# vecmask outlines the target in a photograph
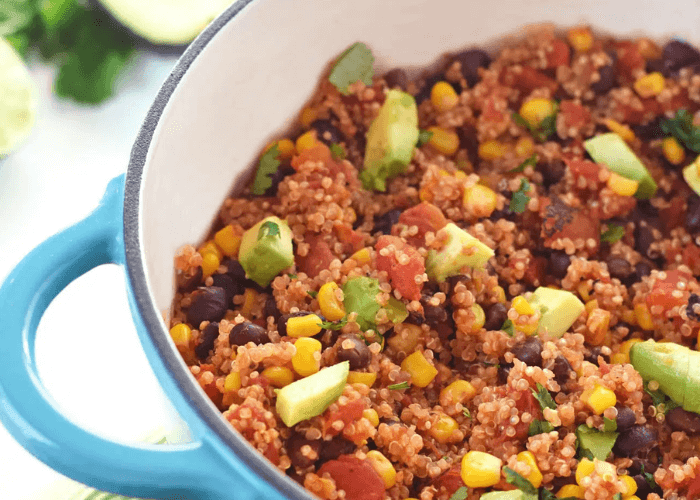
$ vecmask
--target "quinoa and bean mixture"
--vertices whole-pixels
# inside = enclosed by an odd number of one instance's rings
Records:
[[[332,64],[291,132],[262,151],[253,184],[223,203],[211,235],[200,247],[184,246],[175,257],[177,289],[171,313],[171,335],[196,380],[234,428],[278,468],[321,499],[522,500],[563,498],[634,500],[700,499],[700,195],[700,51],[677,39],[660,46],[650,39],[613,39],[579,26],[563,32],[541,25],[492,54],[476,48],[444,56],[435,70],[414,78],[401,68],[375,75],[371,50],[356,42]]]

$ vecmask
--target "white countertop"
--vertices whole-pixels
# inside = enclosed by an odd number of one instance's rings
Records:
[[[176,61],[176,57],[140,53],[124,77],[116,97],[97,107],[87,107],[56,99],[51,93],[52,71],[38,64],[31,68],[39,89],[40,102],[37,123],[30,138],[0,166],[0,282],[24,255],[46,238],[85,217],[98,203],[109,180],[126,171],[131,147],[151,102]],[[131,318],[126,298],[123,268],[115,266],[102,266],[75,281],[50,305],[39,327],[37,350],[40,373],[48,390],[70,418],[87,428],[113,439],[135,441],[160,427],[169,428],[175,425],[172,410],[161,391],[141,349]],[[65,500],[52,495],[45,495],[63,478],[27,453],[0,425],[0,497],[4,500]]]

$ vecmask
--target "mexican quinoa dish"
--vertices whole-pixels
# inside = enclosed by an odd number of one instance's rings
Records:
[[[371,48],[355,42],[332,63],[291,131],[261,150],[252,182],[222,205],[209,237],[198,245],[181,247],[175,258],[177,289],[170,316],[171,336],[199,384],[233,427],[276,467],[320,499],[520,500],[577,499],[595,500],[700,499],[700,159],[700,52],[685,42],[609,38],[579,26],[562,32],[540,26],[492,53],[475,48],[444,56],[429,72],[415,75],[400,68],[376,75]]]

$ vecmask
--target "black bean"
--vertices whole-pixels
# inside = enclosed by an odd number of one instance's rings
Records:
[[[521,361],[529,366],[534,366],[541,367],[542,363],[542,343],[538,337],[532,336],[515,345],[511,350],[514,356]]]
[[[203,277],[203,271],[200,265],[193,274],[189,275],[185,275],[184,273],[178,274],[177,281],[178,290],[183,293],[187,293],[191,292],[199,286],[201,285]]]
[[[561,159],[556,159],[549,162],[543,162],[537,165],[538,169],[542,173],[544,186],[548,188],[557,183],[564,177],[566,170],[566,165]]]
[[[270,342],[269,336],[266,329],[256,324],[247,321],[234,326],[229,335],[229,341],[230,345],[242,346],[250,342],[258,345]]]
[[[306,468],[312,465],[318,460],[322,442],[318,440],[309,440],[298,434],[293,434],[286,442],[285,446],[293,466],[302,468]],[[302,447],[309,446],[310,455],[314,456],[312,458],[302,452]]]
[[[399,68],[395,68],[388,72],[384,75],[384,79],[386,83],[388,88],[392,89],[394,88],[398,88],[405,91],[408,81],[408,79],[405,71]]]
[[[295,173],[296,172],[293,168],[284,166],[280,166],[275,172],[269,175],[271,180],[271,184],[269,188],[264,192],[263,196],[269,197],[273,197],[277,195],[278,188],[281,181],[286,177]]]
[[[700,415],[686,410],[681,407],[677,407],[667,412],[665,420],[674,431],[682,431],[690,435],[700,433]]]
[[[274,296],[270,295],[266,300],[263,311],[263,314],[265,318],[273,317],[276,323],[278,322],[281,316],[281,312],[279,310],[277,306],[276,300]]]
[[[485,321],[484,328],[489,331],[495,331],[500,330],[507,318],[508,307],[501,303],[495,303],[487,308],[485,315]]]
[[[390,234],[393,226],[398,223],[402,211],[398,209],[392,209],[385,213],[374,217],[374,227],[373,232],[376,233],[386,234]]]
[[[332,440],[324,442],[319,454],[319,462],[322,463],[331,460],[337,459],[340,455],[344,455],[352,453],[356,450],[356,446],[353,442],[349,441],[342,437],[336,435]]]
[[[644,476],[640,474],[632,476],[637,485],[637,490],[634,495],[641,499],[646,499],[652,493],[657,493],[661,497],[663,496],[663,492],[659,486],[657,485],[653,490]]]
[[[591,85],[591,89],[598,95],[606,94],[609,91],[616,86],[616,81],[614,65],[612,63],[598,69],[600,79]]]
[[[438,82],[443,80],[444,76],[441,74],[437,74],[426,77],[424,85],[418,93],[414,96],[415,100],[418,105],[430,97],[431,91],[433,86]]]
[[[634,276],[637,282],[642,281],[642,278],[651,274],[652,269],[652,265],[645,261],[641,261],[635,265],[635,271]]]
[[[264,292],[267,290],[250,279],[246,278],[246,273],[239,261],[227,258],[222,261],[222,265],[226,266],[227,270],[226,274],[230,276],[235,282],[240,284],[244,288],[251,288],[259,292]]]
[[[200,360],[204,360],[214,348],[215,341],[219,334],[219,323],[215,322],[211,322],[205,327],[200,336],[199,343],[194,350],[196,355]]]
[[[662,72],[664,71],[664,62],[662,58],[658,58],[656,59],[651,59],[646,62],[645,68],[647,73]]]
[[[672,40],[664,47],[662,56],[663,64],[663,72],[666,77],[676,73],[681,69],[690,66],[700,64],[700,52],[692,46],[686,43],[676,40]]]
[[[514,364],[512,363],[506,363],[503,359],[499,363],[497,371],[498,380],[500,385],[506,384],[510,370],[513,368]]]
[[[633,269],[630,263],[625,259],[621,257],[610,255],[606,261],[610,275],[613,277],[618,279],[623,282],[633,273]]]
[[[547,266],[547,273],[556,278],[561,280],[567,275],[567,271],[571,261],[571,257],[563,251],[552,251]]]
[[[618,432],[623,432],[629,429],[635,425],[636,421],[636,416],[633,410],[628,407],[618,403],[615,407],[617,410],[617,415],[616,419],[617,427]]]
[[[296,482],[302,486],[304,486],[304,484],[306,473],[298,473],[295,467],[289,467],[286,471],[286,475],[291,479]]]
[[[700,199],[697,195],[693,194],[688,201],[688,205],[685,222],[685,227],[688,232],[692,234],[700,232]]]
[[[594,364],[597,365],[599,364],[598,357],[600,356],[604,359],[606,363],[609,363],[610,359],[608,355],[603,354],[600,346],[595,346],[591,347],[589,346],[589,351],[584,357],[585,360]]]
[[[651,245],[655,240],[651,226],[646,225],[642,222],[636,224],[634,233],[635,243],[635,249],[641,254],[646,257],[651,257],[648,253]]]
[[[632,130],[639,139],[646,141],[663,138],[665,134],[661,128],[661,118],[656,118],[650,122],[644,124],[636,125],[631,126]]]
[[[342,137],[339,129],[332,124],[330,120],[324,119],[320,119],[311,123],[311,128],[317,131],[317,139],[328,145],[340,142]]]
[[[658,434],[654,428],[647,426],[635,425],[626,431],[621,433],[616,440],[613,451],[617,457],[643,457],[652,449],[658,445]]]
[[[437,331],[440,336],[446,337],[454,332],[454,323],[449,305],[445,304],[438,306],[431,305],[429,301],[432,296],[424,293],[420,300],[423,307],[425,322],[431,328]]]
[[[480,79],[479,68],[485,68],[489,66],[491,62],[491,59],[488,53],[479,49],[471,49],[459,53],[454,56],[454,60],[459,61],[461,65],[461,72],[470,87],[473,87]]]
[[[489,220],[494,221],[494,222],[502,219],[513,222],[517,221],[520,214],[510,211],[507,207],[501,210],[494,210],[490,216],[489,215]],[[507,195],[507,198],[511,196],[510,191]]]
[[[697,314],[694,309],[694,305],[700,304],[700,296],[694,293],[692,293],[689,297],[687,306],[686,311],[687,316],[691,319],[696,321],[700,321],[700,315]]]
[[[226,294],[226,301],[227,307],[232,304],[232,300],[235,295],[241,295],[244,293],[245,289],[240,282],[237,282],[227,274],[212,274],[213,286],[222,288]]]
[[[227,308],[226,293],[223,288],[211,286],[213,287],[199,287],[191,296],[191,304],[187,311],[187,320],[195,329],[199,327],[200,323],[204,321],[218,321],[225,315]]]
[[[573,370],[569,362],[563,355],[559,354],[554,360],[553,365],[551,369],[555,376],[555,380],[560,386],[565,384],[570,378],[570,374]]]
[[[299,311],[296,312],[280,316],[278,323],[278,333],[283,337],[287,336],[287,327],[286,329],[287,322],[290,318],[306,316],[314,313],[307,311]]]
[[[338,361],[348,361],[350,365],[350,370],[360,370],[367,367],[371,360],[371,353],[365,342],[355,336],[342,336],[337,342],[338,348],[337,355]],[[348,347],[345,344],[353,344]]]

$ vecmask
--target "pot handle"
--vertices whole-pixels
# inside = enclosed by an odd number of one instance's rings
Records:
[[[129,496],[164,499],[219,498],[224,487],[238,498],[257,498],[256,492],[243,468],[233,468],[222,459],[214,444],[204,441],[175,445],[127,445],[106,440],[73,424],[53,404],[38,375],[35,353],[36,329],[45,310],[54,297],[73,280],[97,266],[109,263],[124,264],[122,210],[124,175],[112,179],[97,209],[80,222],[45,241],[24,258],[10,274],[0,289],[0,317],[3,323],[0,344],[0,421],[20,444],[37,458],[59,472],[95,488]]]

